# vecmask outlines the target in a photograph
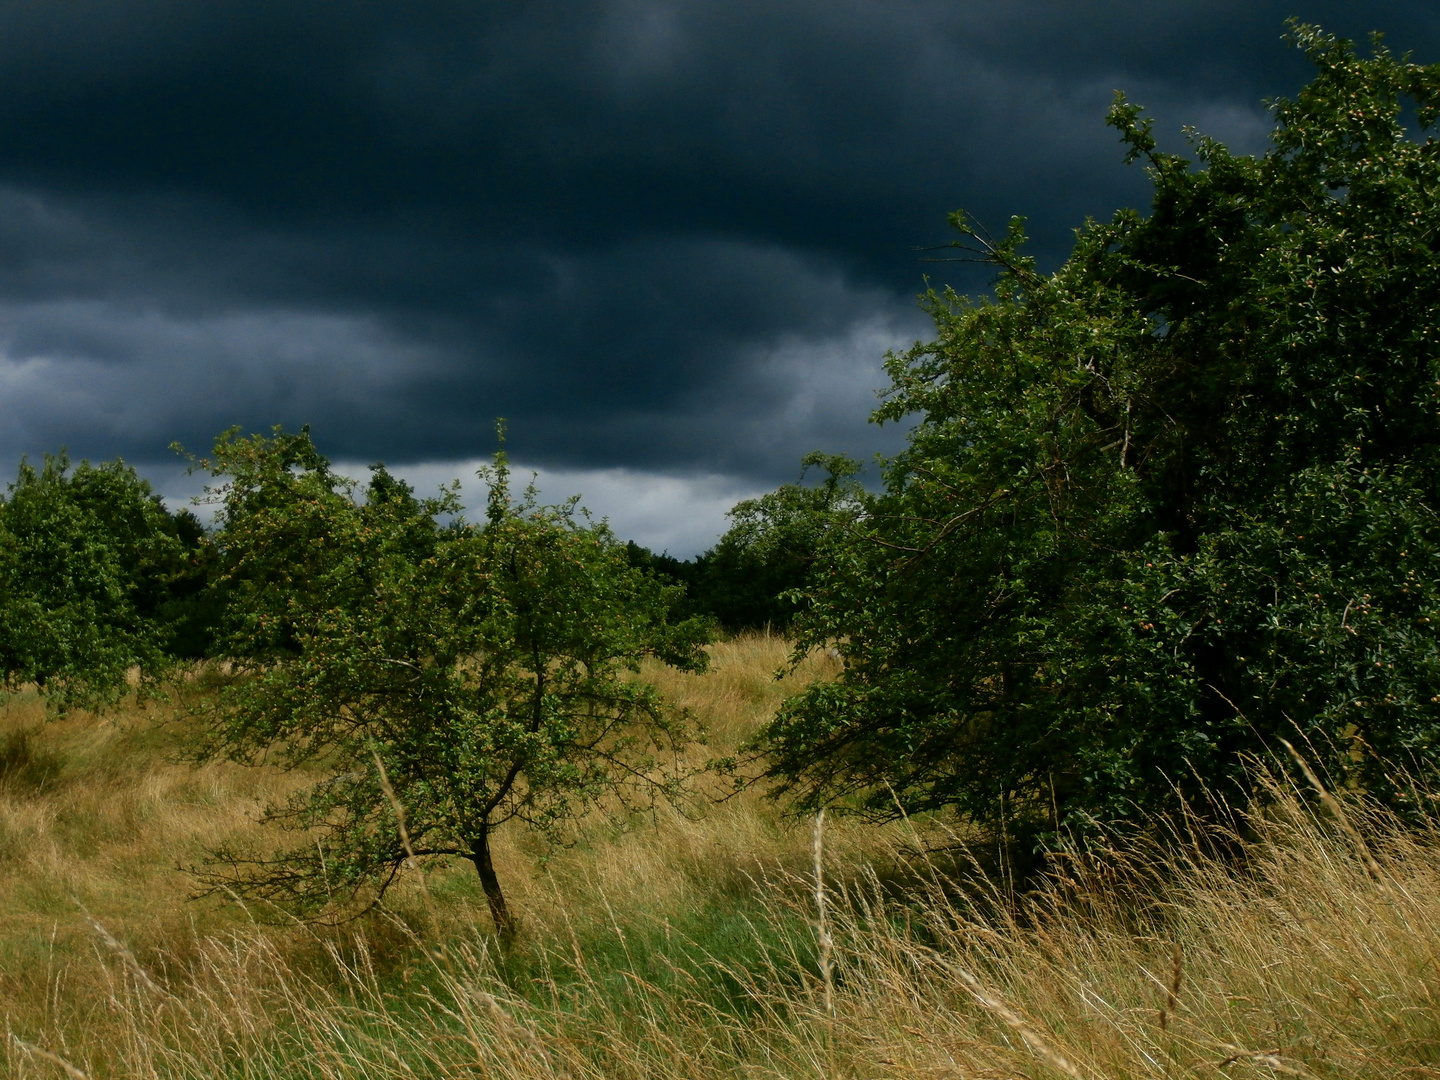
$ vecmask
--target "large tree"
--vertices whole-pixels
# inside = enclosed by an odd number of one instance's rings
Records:
[[[473,862],[498,930],[508,933],[513,923],[492,857],[494,831],[513,820],[547,832],[586,806],[622,808],[636,798],[674,795],[682,774],[676,754],[691,736],[686,720],[635,674],[647,656],[694,669],[705,663],[700,623],[669,624],[666,618],[678,590],[629,565],[624,546],[569,505],[538,506],[531,491],[512,501],[503,454],[491,472],[488,516],[476,524],[448,519],[459,510],[452,491],[426,502],[378,465],[364,490],[333,473],[306,433],[277,432],[271,437],[224,434],[207,465],[220,480],[220,588],[226,595],[226,622],[219,646],[234,679],[215,702],[207,751],[250,763],[261,759],[314,770],[316,780],[269,816],[306,832],[292,848],[273,854],[223,851],[210,876],[215,885],[309,911],[382,895],[408,857],[457,856]]]
[[[132,671],[150,679],[166,671],[187,614],[184,601],[203,583],[206,546],[200,525],[186,510],[172,516],[146,482],[121,461],[73,467],[64,453],[47,456],[40,468],[24,460],[0,505],[0,672],[7,687],[34,683],[57,705],[110,703],[129,690]]]
[[[956,214],[962,248],[998,268],[994,296],[971,300],[945,289],[924,297],[937,338],[887,360],[891,384],[878,421],[919,420],[858,525],[826,550],[798,625],[801,650],[834,643],[845,657],[844,676],[791,699],[762,737],[781,785],[813,805],[838,799],[873,813],[952,806],[979,818],[1029,817],[1038,829],[1139,817],[1158,808],[1248,798],[1246,758],[1303,739],[1335,778],[1403,803],[1409,792],[1395,769],[1440,781],[1440,144],[1429,135],[1440,112],[1440,68],[1416,66],[1377,47],[1369,58],[1315,28],[1295,25],[1291,34],[1318,72],[1296,99],[1275,102],[1272,147],[1252,158],[1190,132],[1195,161],[1160,151],[1139,109],[1119,97],[1108,118],[1155,185],[1151,210],[1084,225],[1064,266],[1045,275],[1023,254],[1020,222],[998,239]]]

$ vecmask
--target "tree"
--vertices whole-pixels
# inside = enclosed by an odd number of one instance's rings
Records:
[[[47,456],[39,470],[25,460],[0,507],[0,663],[7,688],[33,682],[58,705],[111,703],[128,690],[131,669],[152,680],[168,669],[175,626],[170,611],[177,599],[193,588],[205,550],[203,531],[189,512],[171,515],[145,481],[121,461],[71,468],[66,455]]]
[[[632,542],[627,546],[631,562],[686,586],[687,593],[677,604],[678,613],[708,617],[730,632],[768,627],[783,632],[790,625],[806,582],[828,532],[851,524],[860,504],[859,465],[843,456],[816,452],[803,459],[801,483],[785,485],[758,498],[740,501],[727,514],[733,523],[716,545],[693,560],[681,561],[667,555],[656,555]],[[820,468],[826,476],[819,484],[805,485],[804,478],[811,468]]]
[[[1440,472],[1440,204],[1440,144],[1430,135],[1440,111],[1440,68],[1415,66],[1379,47],[1365,60],[1349,44],[1297,23],[1291,33],[1318,71],[1296,100],[1275,102],[1273,144],[1261,157],[1240,156],[1190,131],[1197,163],[1160,151],[1139,109],[1118,96],[1108,119],[1155,185],[1149,217],[1125,209],[1106,224],[1086,223],[1066,264],[1046,276],[1023,254],[1020,222],[996,240],[958,213],[959,244],[999,270],[994,297],[971,300],[933,289],[922,300],[937,325],[936,340],[886,360],[892,383],[874,418],[887,423],[918,415],[906,449],[886,465],[884,493],[867,500],[861,525],[826,550],[798,628],[800,651],[834,643],[845,657],[844,677],[791,698],[762,737],[775,779],[809,806],[837,800],[873,814],[951,806],[982,820],[1027,818],[1036,831],[1142,818],[1156,810],[1249,798],[1246,758],[1303,738],[1334,778],[1403,805],[1409,794],[1391,766],[1440,781]]]
[[[731,526],[716,545],[698,560],[693,594],[728,629],[770,627],[782,631],[789,627],[798,606],[798,593],[805,586],[818,553],[830,531],[844,528],[855,516],[862,490],[855,478],[860,466],[841,455],[809,454],[801,464],[805,471],[818,466],[827,476],[819,485],[787,484],[759,498],[741,501],[729,511]]]
[[[623,545],[574,506],[538,506],[532,490],[512,503],[503,452],[486,476],[491,489],[484,523],[440,522],[459,510],[453,490],[425,501],[377,465],[365,491],[332,473],[305,431],[289,436],[277,429],[272,437],[224,434],[205,466],[222,479],[219,586],[227,591],[226,631],[220,642],[235,677],[216,702],[205,752],[244,762],[263,760],[322,769],[325,776],[268,816],[309,833],[296,847],[268,857],[223,850],[208,879],[240,893],[311,911],[366,895],[378,902],[409,856],[459,856],[474,863],[498,931],[514,927],[491,855],[494,831],[513,819],[548,833],[583,808],[676,794],[682,775],[673,755],[692,737],[684,716],[666,707],[653,687],[634,676],[646,656],[694,669],[704,664],[702,626],[665,621],[676,590],[629,566]]]

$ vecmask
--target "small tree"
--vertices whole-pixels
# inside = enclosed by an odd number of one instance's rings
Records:
[[[1027,817],[1039,829],[1139,818],[1156,809],[1249,797],[1246,760],[1303,737],[1336,778],[1403,804],[1410,794],[1388,765],[1440,783],[1440,350],[1440,145],[1428,134],[1440,116],[1440,68],[1411,65],[1378,48],[1370,60],[1314,28],[1295,26],[1293,34],[1318,71],[1296,100],[1275,103],[1274,147],[1261,157],[1234,156],[1212,139],[1193,138],[1200,166],[1160,151],[1137,108],[1118,99],[1109,119],[1155,183],[1151,215],[1122,210],[1109,224],[1087,223],[1063,268],[1043,276],[1023,253],[1020,223],[996,240],[956,214],[963,246],[999,271],[993,300],[930,292],[936,339],[887,360],[892,383],[877,420],[920,419],[852,538],[828,547],[800,625],[800,649],[838,643],[846,673],[789,701],[764,736],[776,778],[810,804],[843,798],[875,814],[953,806],[979,819]],[[1403,119],[1406,98],[1422,139]]]
[[[817,558],[832,532],[845,529],[857,517],[862,489],[855,477],[860,466],[843,456],[812,453],[801,462],[806,473],[814,466],[825,472],[825,479],[816,485],[787,484],[763,496],[738,503],[729,512],[731,526],[716,545],[697,560],[691,592],[694,601],[731,630],[769,626],[780,632],[788,628],[799,606],[799,592],[806,585]]]
[[[32,682],[59,706],[111,704],[128,689],[132,669],[154,679],[170,665],[166,647],[174,632],[169,609],[195,578],[205,545],[199,525],[188,512],[171,516],[146,482],[121,461],[72,468],[64,453],[46,457],[41,469],[22,461],[17,479],[0,502],[0,667],[6,688]]]
[[[304,432],[289,436],[277,430],[273,437],[223,435],[205,466],[222,479],[221,587],[226,589],[228,630],[222,645],[236,676],[217,701],[207,751],[245,762],[265,760],[323,768],[326,777],[268,815],[312,834],[291,850],[259,859],[232,850],[217,853],[227,869],[210,879],[246,894],[311,911],[365,893],[378,901],[408,856],[461,856],[474,864],[498,931],[514,927],[491,855],[495,829],[514,819],[548,834],[583,808],[675,795],[684,772],[674,755],[692,737],[683,716],[665,707],[654,688],[633,676],[648,655],[694,670],[705,662],[701,624],[666,624],[675,591],[631,566],[609,529],[577,515],[574,504],[540,506],[531,491],[512,503],[503,452],[485,476],[491,489],[485,522],[440,524],[459,509],[453,491],[423,502],[378,465],[364,493],[331,472]]]
[[[860,466],[844,456],[816,452],[802,460],[802,482],[811,468],[823,469],[826,478],[818,484],[787,484],[761,497],[740,501],[727,513],[732,525],[712,548],[692,560],[681,561],[666,554],[657,555],[632,542],[627,547],[632,565],[644,567],[667,579],[686,585],[686,594],[676,603],[678,612],[709,617],[730,632],[769,627],[781,633],[788,628],[819,552],[832,531],[852,525],[859,511],[863,489],[855,478]]]

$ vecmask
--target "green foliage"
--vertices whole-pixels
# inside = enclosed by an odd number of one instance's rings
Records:
[[[699,563],[695,593],[720,622],[730,629],[769,627],[787,629],[801,602],[797,591],[805,586],[818,553],[832,531],[845,528],[856,516],[862,489],[854,478],[860,467],[843,456],[816,454],[805,457],[803,468],[820,467],[827,475],[819,485],[787,484],[759,498],[740,502],[728,513],[733,525]]]
[[[1411,65],[1378,48],[1371,59],[1313,28],[1292,27],[1318,74],[1294,101],[1276,102],[1273,146],[1261,157],[1238,156],[1191,132],[1197,165],[1159,150],[1139,109],[1118,97],[1109,119],[1155,184],[1150,216],[1122,210],[1109,224],[1086,223],[1065,266],[1045,277],[1023,253],[1020,222],[996,240],[957,213],[958,244],[1000,270],[993,300],[931,290],[922,301],[937,325],[936,340],[887,359],[891,384],[877,421],[919,417],[906,450],[888,463],[883,493],[866,501],[862,526],[825,549],[810,604],[798,622],[800,651],[835,644],[845,659],[844,678],[792,698],[763,736],[776,777],[807,806],[840,799],[874,813],[951,806],[984,820],[1003,815],[1042,830],[1139,817],[1143,811],[1248,797],[1244,756],[1273,752],[1279,738],[1307,741],[1334,778],[1403,804],[1410,792],[1386,770],[1397,764],[1432,786],[1440,776],[1440,490],[1440,256],[1440,142],[1410,138],[1401,109],[1408,98],[1423,136],[1440,116],[1440,68]]]
[[[215,705],[207,752],[236,759],[322,767],[326,776],[270,816],[311,832],[299,846],[269,859],[221,851],[225,887],[304,910],[382,893],[407,859],[402,825],[416,857],[453,855],[473,860],[500,930],[511,924],[491,858],[492,831],[513,819],[547,834],[583,808],[599,805],[620,813],[635,800],[677,795],[682,775],[662,759],[692,738],[684,717],[665,707],[654,688],[634,676],[646,656],[695,669],[704,666],[704,630],[697,622],[671,626],[666,617],[678,590],[629,565],[625,550],[604,527],[578,515],[574,505],[540,506],[531,490],[512,503],[503,454],[486,474],[491,494],[485,522],[440,524],[459,509],[453,490],[425,501],[377,465],[365,492],[332,472],[305,432],[288,436],[277,429],[273,437],[223,435],[205,466],[224,481],[219,586],[227,592],[227,631],[220,645],[236,676]]]
[[[682,562],[665,555],[654,555],[632,542],[629,546],[632,563],[686,585],[687,593],[677,606],[678,613],[709,618],[731,632],[769,627],[780,632],[788,628],[802,600],[801,595],[818,554],[831,532],[847,528],[858,514],[863,490],[856,479],[860,466],[842,455],[810,454],[802,461],[802,476],[812,468],[822,469],[826,478],[817,485],[787,484],[759,498],[740,501],[728,512],[732,525],[715,546],[692,561]]]
[[[72,471],[64,454],[46,457],[40,470],[24,461],[0,506],[0,659],[7,688],[33,681],[58,705],[111,703],[127,690],[129,670],[138,667],[143,677],[153,677],[165,669],[176,628],[175,605],[203,581],[204,539],[198,523],[187,511],[173,517],[133,469],[119,461],[93,466],[84,461]]]

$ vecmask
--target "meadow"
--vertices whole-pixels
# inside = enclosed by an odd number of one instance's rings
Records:
[[[719,777],[688,806],[623,821],[594,817],[554,850],[516,831],[504,836],[496,857],[521,927],[513,942],[497,942],[471,867],[433,864],[409,872],[381,909],[339,925],[304,924],[218,896],[196,901],[188,869],[221,840],[270,840],[257,811],[306,778],[273,770],[185,763],[184,702],[54,718],[33,695],[15,694],[0,707],[0,1054],[5,1077],[250,1078],[904,1078],[1440,1077],[1440,830],[1399,824],[1353,797],[1320,796],[1290,764],[1267,762],[1269,798],[1221,838],[1182,820],[1158,826],[1153,837],[1056,859],[1047,877],[1018,881],[992,837],[940,816],[878,825],[792,818],[755,788],[736,792]],[[709,673],[645,672],[709,729],[700,757],[730,753],[801,683],[836,674],[825,656],[778,682],[787,643],[755,635],[714,645]]]

